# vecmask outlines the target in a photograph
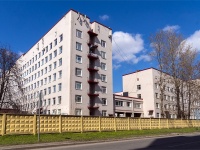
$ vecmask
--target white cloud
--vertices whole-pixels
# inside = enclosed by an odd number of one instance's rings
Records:
[[[163,30],[164,31],[178,31],[180,28],[180,26],[176,25],[171,25],[173,26],[168,25],[164,27]]]
[[[186,40],[186,44],[188,44],[192,46],[192,48],[194,48],[199,51],[200,51],[200,30],[195,31],[191,36],[189,36]]]
[[[109,19],[109,16],[105,14],[106,15],[99,16],[100,19],[104,21]]]
[[[113,69],[116,70],[122,66],[119,64],[113,64]]]
[[[18,51],[18,55],[20,56],[24,54],[22,51]]]
[[[129,33],[126,33],[121,31],[117,31],[113,33],[113,40],[112,44],[113,48],[113,60],[114,60],[118,63],[123,62],[127,62],[135,64],[142,60],[147,61],[151,60],[150,59],[150,57],[148,55],[142,54],[144,50],[144,42],[140,34],[133,35]],[[137,55],[139,56],[136,56]]]

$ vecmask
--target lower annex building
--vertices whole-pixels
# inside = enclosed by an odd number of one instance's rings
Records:
[[[21,74],[24,80],[23,83],[23,87],[26,97],[22,105],[24,110],[28,111],[30,113],[34,113],[38,110],[40,103],[40,109],[43,114],[53,114],[76,115],[101,115],[106,116],[113,115],[113,100],[112,77],[112,30],[108,27],[97,22],[90,22],[90,18],[74,10],[69,10],[69,12],[62,17],[33,47],[20,57],[18,61],[21,65]],[[43,93],[42,99],[39,103],[39,93]]]

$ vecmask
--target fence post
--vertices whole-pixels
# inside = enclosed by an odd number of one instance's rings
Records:
[[[59,115],[59,133],[62,133],[62,117],[63,116]]]
[[[130,130],[130,117],[126,118],[128,119],[128,130]]]
[[[33,119],[33,134],[36,135],[36,130],[37,118],[36,114],[34,114]]]
[[[159,117],[159,129],[161,129],[161,119]]]
[[[169,119],[167,119],[167,127],[169,130]]]
[[[115,133],[117,131],[116,118],[115,116],[114,118],[114,127]]]
[[[151,116],[149,120],[150,120],[150,129],[152,129]]]
[[[140,131],[142,129],[141,120],[141,118],[139,118],[139,125]]]
[[[81,116],[80,120],[81,118],[81,133],[83,133],[83,116]]]
[[[99,132],[101,132],[101,116],[99,116]]]
[[[1,132],[2,136],[5,134],[6,134],[6,115],[5,112],[2,116],[2,134]]]

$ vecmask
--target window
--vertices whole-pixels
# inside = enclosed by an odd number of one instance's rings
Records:
[[[56,73],[54,73],[53,76],[53,80],[56,81]]]
[[[82,51],[82,44],[78,42],[76,42],[76,50]]]
[[[82,83],[77,81],[75,83],[75,89],[77,90],[81,90],[82,88]]]
[[[127,102],[127,107],[131,107],[131,102]]]
[[[80,109],[75,109],[75,115],[82,115],[82,110]]]
[[[102,93],[107,93],[107,88],[103,86],[102,86],[101,90],[102,88]]]
[[[51,94],[51,87],[48,87],[48,94]]]
[[[46,87],[44,90],[44,95],[48,94],[47,93]]]
[[[135,103],[135,108],[140,109],[141,107],[141,103]]]
[[[156,108],[159,109],[159,103],[156,103]]]
[[[49,47],[50,51],[52,48],[52,43],[50,43],[49,45],[50,49]]]
[[[52,104],[51,103],[51,99],[48,99],[48,105]]]
[[[106,110],[102,110],[102,116],[107,116],[107,111]]]
[[[137,94],[137,98],[141,99],[141,94]]]
[[[43,49],[42,52],[42,57],[45,53],[45,49]]]
[[[81,38],[82,38],[82,31],[78,30],[76,30],[76,37]]]
[[[137,90],[141,90],[141,85],[137,85]]]
[[[101,56],[104,60],[106,57],[106,52],[101,51]]]
[[[105,63],[101,63],[101,68],[102,70],[106,70],[106,64]]]
[[[63,46],[59,47],[59,54],[63,53],[62,52],[62,47]]]
[[[75,95],[75,102],[78,103],[82,103],[82,96],[80,95]]]
[[[42,59],[41,64],[42,65],[44,65],[44,59]]]
[[[106,98],[102,98],[102,104],[103,106],[107,105],[107,99]]]
[[[61,96],[58,96],[58,104],[61,104]]]
[[[59,78],[62,78],[62,70],[60,70],[59,73]]]
[[[102,40],[101,41],[101,45],[102,47],[106,47],[106,42]]]
[[[50,110],[48,110],[47,113],[48,114],[50,115]]]
[[[101,80],[102,82],[106,82],[107,81],[106,77],[107,76],[102,74],[101,76]]]
[[[53,105],[57,104],[56,103],[56,98],[54,96],[53,101]]]
[[[121,106],[122,108],[123,104],[123,101],[115,101],[115,106]]]
[[[46,100],[43,101],[43,106],[46,106]]]
[[[76,63],[82,63],[82,56],[76,55]]]
[[[75,71],[75,75],[78,76],[82,76],[82,69],[78,68],[76,68]]]
[[[62,83],[59,83],[58,86],[58,91],[61,91],[62,89]]]
[[[49,65],[49,73],[52,69],[52,65]]]
[[[155,93],[156,98],[158,99],[159,98],[159,94],[157,93]]]
[[[45,67],[45,75],[47,72],[47,67]]]
[[[46,54],[48,51],[48,46],[46,46]]]
[[[52,54],[53,53],[49,54],[49,62],[52,58]]]
[[[45,63],[49,62],[48,61],[48,56],[46,56],[45,59]]]
[[[156,113],[156,118],[159,118],[159,113]]]
[[[45,86],[47,83],[47,78],[45,78]]]
[[[54,59],[57,55],[57,50],[55,50],[54,53]]]
[[[57,63],[58,62],[54,62],[54,69],[56,69]]]
[[[57,92],[56,91],[56,85],[54,85],[53,88],[53,93]]]
[[[60,58],[59,61],[59,66],[62,66],[62,58]]]
[[[57,44],[57,37],[54,41],[54,46],[58,45]]]
[[[58,37],[60,38],[60,43],[63,39],[63,34],[62,34]]]

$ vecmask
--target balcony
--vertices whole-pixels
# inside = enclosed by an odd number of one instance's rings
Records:
[[[88,83],[91,84],[98,84],[100,82],[96,79],[88,79]]]
[[[89,41],[88,45],[90,49],[90,50],[94,50],[95,49],[99,46],[95,44],[94,44],[90,42]]]
[[[98,35],[98,34],[93,32],[93,30],[90,30],[89,29],[88,34],[93,37]]]
[[[95,60],[99,58],[97,54],[93,53],[89,53],[88,56],[89,59],[94,59]]]
[[[88,96],[99,96],[99,93],[93,92],[88,92]]]
[[[98,109],[100,107],[98,105],[94,105],[88,104],[88,109]]]
[[[88,71],[92,72],[96,72],[99,71],[98,67],[94,66],[88,66]]]

